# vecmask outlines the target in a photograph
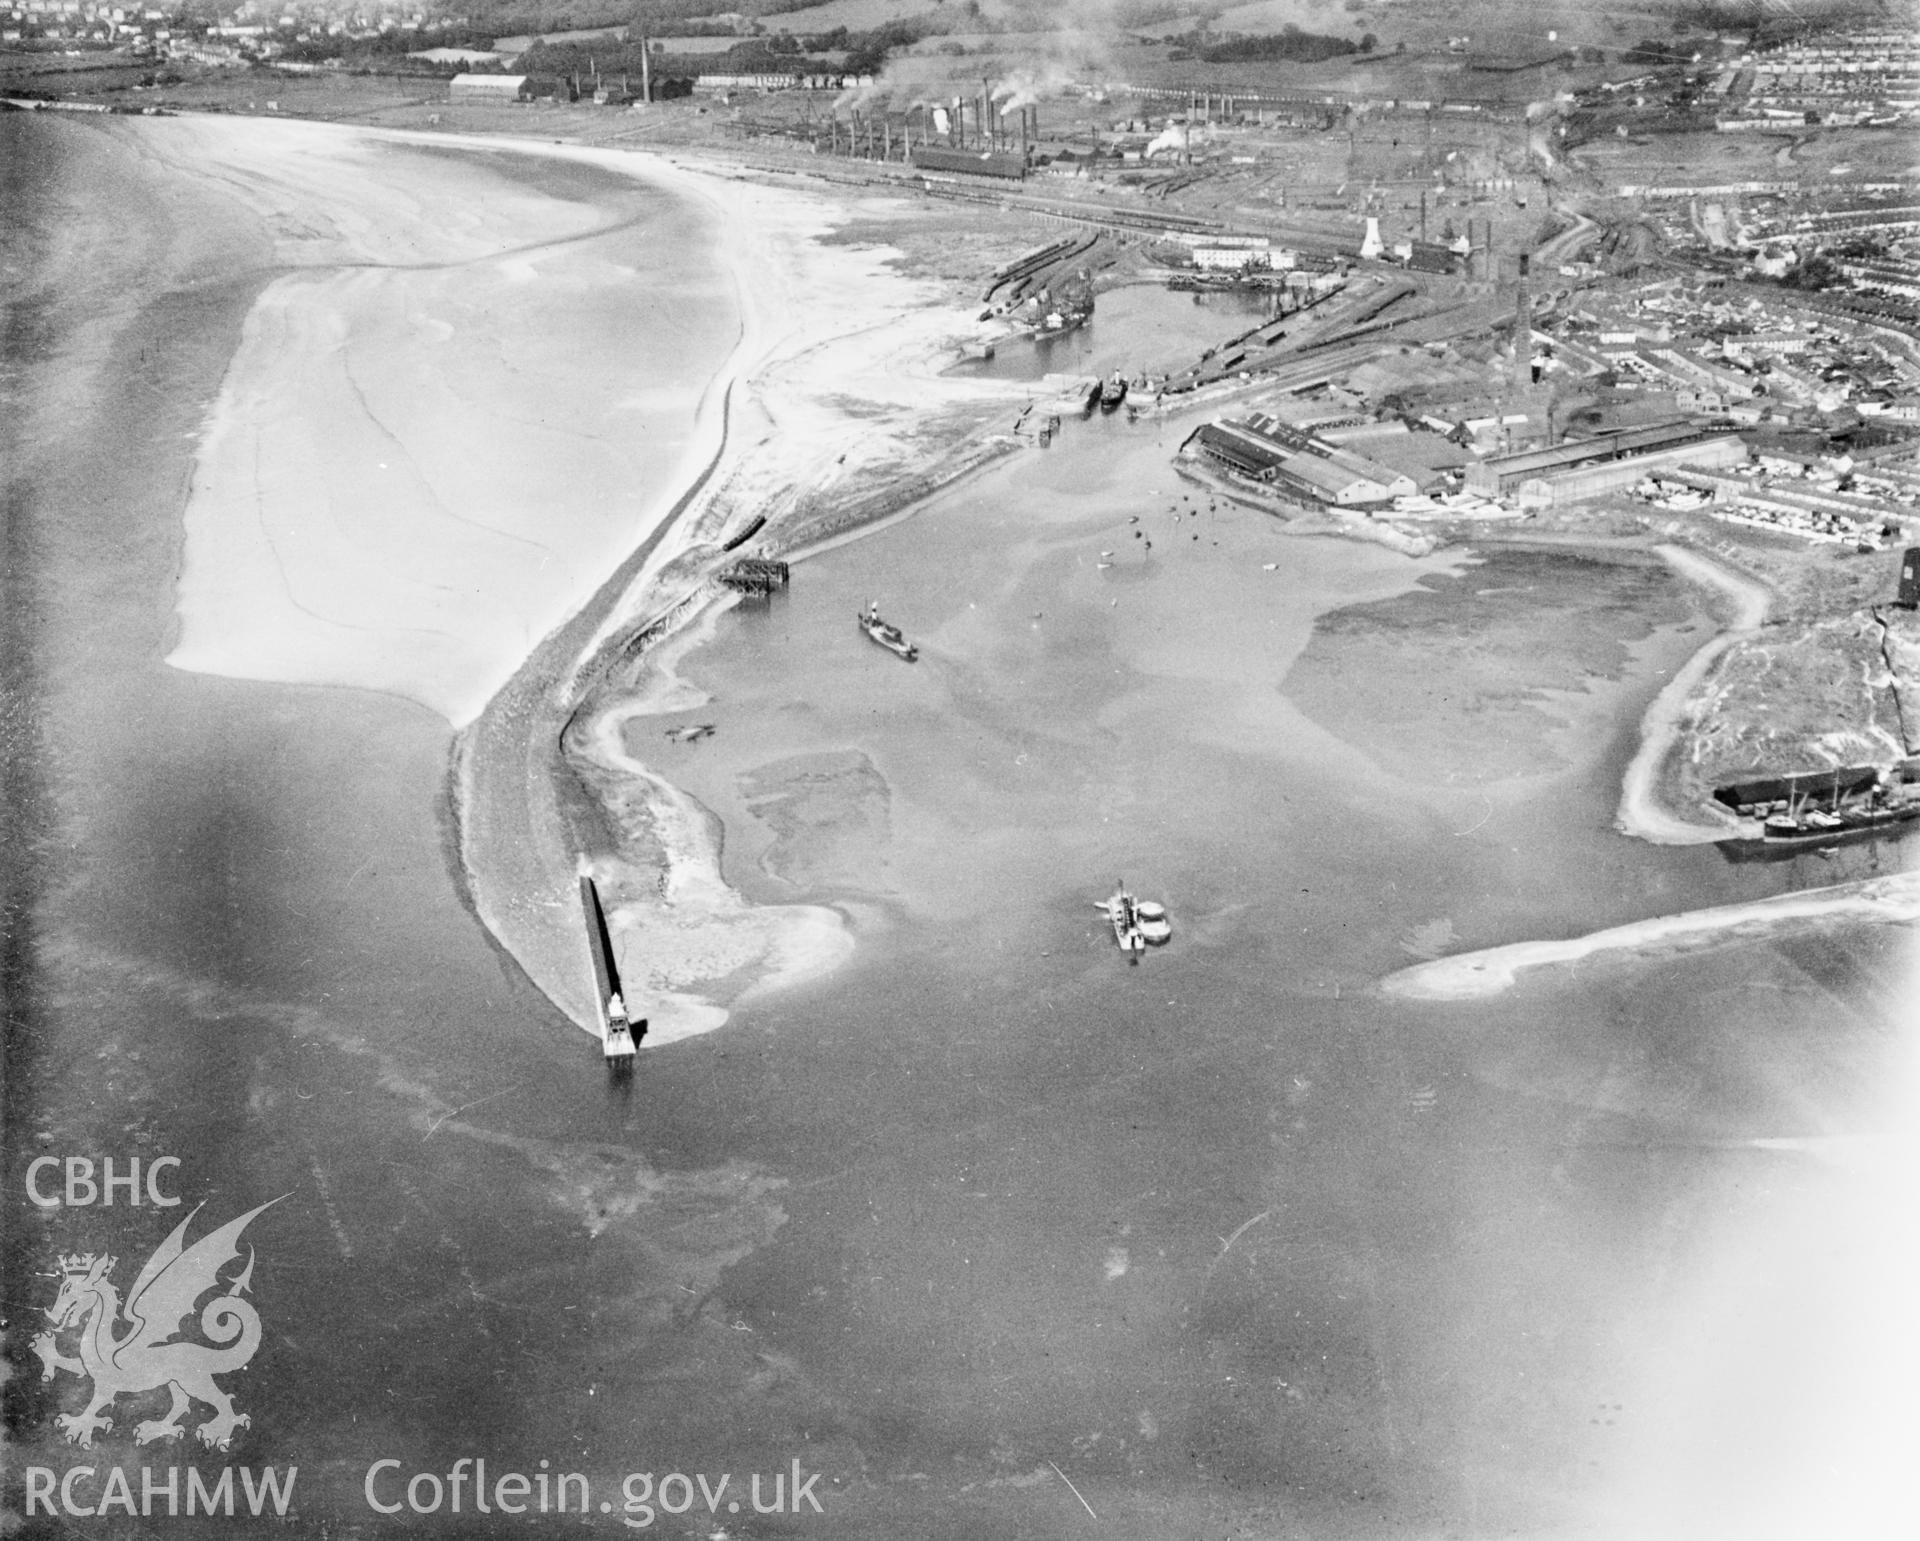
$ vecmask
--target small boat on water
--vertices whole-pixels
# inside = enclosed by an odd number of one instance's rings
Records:
[[[1046,342],[1067,334],[1085,324],[1091,312],[1052,310],[1044,315],[1032,335],[1035,342]]]
[[[1171,923],[1164,906],[1156,901],[1135,901],[1135,915],[1139,931],[1148,945],[1162,945],[1170,939],[1172,932]]]
[[[1113,412],[1125,402],[1129,387],[1127,379],[1120,371],[1116,370],[1100,389],[1099,407],[1104,412]]]
[[[1171,924],[1163,905],[1150,901],[1140,901],[1127,890],[1122,882],[1114,895],[1106,901],[1096,901],[1095,907],[1108,917],[1117,943],[1130,962],[1137,963],[1146,946],[1164,944],[1171,937]]]
[[[1035,342],[1046,342],[1084,326],[1093,313],[1095,302],[1091,272],[1082,269],[1052,287],[1041,289],[1026,302],[1038,316],[1032,336]]]
[[[859,628],[874,642],[908,662],[916,661],[918,654],[917,645],[910,643],[899,628],[883,620],[879,615],[876,601],[856,616]]]

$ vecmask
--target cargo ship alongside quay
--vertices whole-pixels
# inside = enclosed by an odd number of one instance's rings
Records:
[[[1720,843],[1731,855],[1742,856],[1792,851],[1897,832],[1920,817],[1920,786],[1910,777],[1913,761],[1898,767],[1845,767],[1737,783],[1717,789],[1715,799],[1751,821],[1748,832]]]
[[[1034,342],[1047,342],[1079,329],[1091,319],[1096,304],[1090,274],[1082,270],[1060,283],[1056,291],[1042,290],[1029,302],[1039,310],[1040,319],[1031,334]]]

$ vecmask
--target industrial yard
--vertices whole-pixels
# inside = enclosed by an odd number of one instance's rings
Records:
[[[1332,527],[1414,551],[1499,528],[1671,532],[1794,593],[1890,598],[1889,554],[1920,535],[1920,290],[1915,284],[1919,194],[1906,120],[1919,111],[1910,39],[1871,22],[1703,33],[1688,54],[1608,49],[1589,27],[1484,54],[1469,31],[1323,45],[1319,63],[1204,63],[1185,33],[1051,41],[1038,68],[1024,32],[930,39],[871,56],[811,51],[804,11],[780,19],[798,64],[748,39],[617,28],[413,53],[435,76],[349,66],[407,31],[444,45],[428,11],[363,26],[318,12],[290,30],[243,8],[225,17],[126,20],[94,7],[113,50],[0,54],[17,103],[164,112],[245,111],[449,133],[509,133],[672,155],[857,199],[835,240],[884,242],[899,272],[932,279],[978,316],[953,357],[998,364],[1086,325],[1105,297],[1139,285],[1242,298],[1247,322],[1198,336],[1184,358],[1150,346],[1118,362],[1135,416],[1219,403],[1214,420],[1186,431],[1181,456],[1221,486],[1307,528]],[[988,420],[963,414],[920,436],[922,453],[972,458]],[[1782,562],[1855,568],[1803,580]],[[1393,11],[1367,21],[1385,39]]]

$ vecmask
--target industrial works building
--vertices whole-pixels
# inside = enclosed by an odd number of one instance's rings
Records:
[[[1718,435],[1689,444],[1613,460],[1593,462],[1555,475],[1531,478],[1521,483],[1517,498],[1522,507],[1557,508],[1632,486],[1645,477],[1685,467],[1715,468],[1745,462],[1748,449],[1737,435]]]
[[[449,100],[454,103],[467,102],[512,103],[521,100],[529,78],[524,75],[462,73],[454,75],[449,84]]]
[[[1745,462],[1748,450],[1738,435],[1706,433],[1690,422],[1681,420],[1484,460],[1466,469],[1465,490],[1490,499],[1517,499],[1533,507],[1557,507],[1627,486],[1656,471],[1687,465],[1710,468]]]
[[[1248,435],[1235,431],[1227,424],[1211,423],[1201,426],[1188,442],[1200,457],[1247,479],[1269,482],[1274,481],[1285,455],[1274,447],[1256,442]]]
[[[940,176],[964,176],[988,178],[999,181],[1024,179],[1027,170],[1025,158],[1017,153],[951,150],[934,147],[922,147],[913,149],[912,162],[916,169]]]
[[[1298,478],[1321,500],[1345,505],[1388,501],[1392,497],[1412,495],[1419,489],[1408,475],[1319,434],[1282,421],[1269,414],[1255,412],[1236,427],[1276,446],[1287,455],[1281,470]]]
[[[1214,423],[1203,425],[1188,441],[1198,455],[1242,477],[1272,484],[1299,498],[1342,506],[1385,504],[1397,495],[1410,495],[1418,489],[1411,478],[1367,458],[1311,438],[1263,417],[1244,423]]]

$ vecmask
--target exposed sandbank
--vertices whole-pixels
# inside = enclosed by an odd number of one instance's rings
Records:
[[[607,885],[616,944],[660,1042],[719,1024],[726,1012],[690,987],[723,981],[726,995],[818,974],[851,949],[839,915],[813,906],[751,907],[720,878],[718,831],[704,813],[625,750],[620,725],[675,698],[630,699],[631,668],[571,736],[604,803],[589,840],[547,786],[561,729],[600,663],[641,625],[700,613],[719,540],[757,513],[791,522],[890,476],[909,476],[1025,388],[1013,383],[939,379],[972,318],[939,303],[941,291],[889,269],[889,251],[822,244],[837,212],[818,198],[686,170],[650,155],[275,122],[182,119],[141,126],[192,174],[238,196],[273,230],[283,273],[257,303],[199,448],[180,587],[176,666],[246,677],[351,685],[407,695],[462,727],[514,680],[493,728],[463,738],[452,784],[476,910],[542,988],[585,1028],[596,1022],[567,893],[582,846],[592,849]],[[488,162],[502,154],[567,160],[630,179],[635,192],[560,196]],[[635,868],[620,855],[627,820],[650,860]]]
[[[1736,608],[1732,625],[1705,644],[1680,670],[1649,706],[1642,720],[1640,746],[1626,770],[1615,826],[1624,833],[1658,844],[1704,844],[1726,839],[1737,831],[1731,822],[1712,824],[1692,823],[1670,812],[1660,801],[1661,772],[1686,722],[1686,706],[1692,693],[1722,655],[1741,637],[1764,624],[1772,598],[1765,586],[1741,576],[1686,548],[1664,543],[1653,548],[1684,577],[1729,596]]]
[[[1843,920],[1893,924],[1920,921],[1920,874],[1901,874],[1830,887],[1801,891],[1760,900],[1647,919],[1569,939],[1532,941],[1451,956],[1397,971],[1379,982],[1383,994],[1410,999],[1459,1000],[1500,994],[1512,986],[1521,970],[1566,963],[1609,952],[1658,954],[1725,940],[1748,939],[1809,921]]]
[[[614,567],[658,523],[717,436],[713,404],[702,394],[737,333],[721,276],[678,251],[718,237],[697,207],[675,198],[579,201],[500,175],[489,154],[428,152],[407,137],[300,123],[181,118],[142,127],[186,168],[249,205],[274,233],[284,271],[257,300],[197,452],[180,582],[176,667],[231,676],[359,686],[404,695],[464,724],[546,634],[587,600]]]
[[[774,366],[789,366],[780,396],[735,401],[736,429],[759,453],[728,466],[731,505],[795,503],[801,487],[820,495],[910,447],[931,377],[970,320],[929,303],[933,289],[887,270],[884,251],[819,246],[832,221],[818,200],[687,171],[653,156],[491,139],[455,139],[292,122],[180,118],[141,127],[191,174],[245,202],[272,230],[283,272],[257,301],[199,447],[187,513],[175,666],[230,676],[351,685],[407,695],[464,726],[546,636],[581,609],[722,450],[727,389]],[[558,159],[622,178],[632,193],[582,199],[499,173],[505,157]],[[1006,398],[1005,385],[950,382],[944,400]],[[668,540],[655,553],[664,566],[685,548]],[[633,585],[640,605],[659,566]],[[903,421],[876,425],[875,405]],[[609,630],[633,618],[618,606]]]
[[[662,853],[660,876],[650,890],[604,857],[600,869],[624,895],[609,914],[624,979],[653,1018],[646,1040],[655,1045],[713,1029],[725,1022],[728,1013],[695,988],[753,971],[742,994],[798,982],[828,972],[851,954],[853,942],[838,912],[819,905],[753,905],[725,882],[720,869],[721,830],[714,816],[628,751],[623,738],[631,718],[653,714],[651,704],[643,701],[600,713],[568,745],[618,785],[616,809],[633,822],[645,821]]]
[[[631,752],[635,720],[687,708],[696,697],[672,668],[721,613],[712,576],[723,542],[763,515],[767,530],[751,549],[778,549],[792,527],[816,528],[823,513],[870,501],[889,486],[906,497],[944,452],[976,435],[982,419],[1026,393],[1018,383],[949,380],[940,374],[973,324],[931,285],[892,272],[886,251],[824,244],[834,213],[819,199],[651,163],[651,176],[709,210],[741,319],[740,341],[707,391],[715,406],[712,454],[670,514],[572,621],[544,644],[464,737],[457,780],[463,801],[463,853],[477,909],[541,987],[589,1031],[596,1021],[567,894],[577,851],[588,850],[607,897],[619,964],[657,1045],[719,1026],[728,1016],[721,1002],[815,977],[844,961],[853,944],[839,913],[816,905],[752,906],[723,881],[718,822]],[[553,763],[562,742],[568,766]]]
[[[898,274],[888,249],[827,244],[837,212],[815,195],[714,175],[658,160],[649,162],[649,176],[709,209],[721,233],[715,250],[731,275],[742,317],[742,338],[722,377],[732,395],[715,476],[602,618],[575,665],[584,668],[609,641],[660,612],[662,578],[690,556],[717,555],[717,544],[761,515],[769,525],[758,546],[786,546],[784,531],[886,486],[923,477],[965,440],[976,439],[988,416],[1036,394],[1031,382],[957,378],[944,373],[965,340],[982,334],[971,314],[954,309],[938,285]]]

